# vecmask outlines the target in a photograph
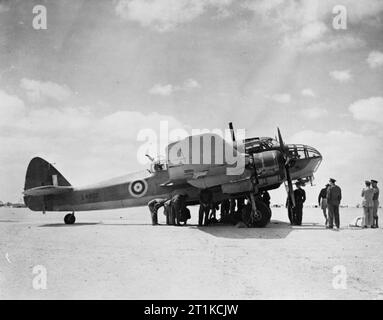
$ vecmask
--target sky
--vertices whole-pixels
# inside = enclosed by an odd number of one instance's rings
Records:
[[[360,192],[366,179],[375,179],[383,182],[383,0],[341,0],[342,9],[336,0],[118,0],[112,1],[82,0],[30,1],[0,1],[0,201],[19,201],[22,197],[26,169],[31,157],[39,156],[53,163],[72,185],[84,185],[144,168],[136,154],[143,142],[139,137],[141,130],[150,129],[160,133],[160,123],[167,123],[169,130],[226,129],[231,120],[238,129],[246,129],[247,136],[276,136],[277,126],[281,129],[285,142],[310,145],[322,152],[323,161],[315,176],[315,186],[306,188],[309,204],[315,203],[320,189],[332,176],[343,190],[343,203],[353,205],[361,202]],[[46,10],[46,28],[36,28],[36,18],[42,11],[34,11],[35,5],[43,5]],[[271,193],[273,203],[283,203],[287,194],[283,187]]]

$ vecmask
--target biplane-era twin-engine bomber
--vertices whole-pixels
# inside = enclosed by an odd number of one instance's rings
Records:
[[[186,206],[198,204],[202,192],[209,190],[213,196],[214,202],[218,203],[226,199],[248,199],[242,213],[244,221],[248,226],[265,227],[271,219],[271,209],[261,201],[259,195],[266,190],[276,189],[284,184],[291,200],[289,205],[294,206],[292,181],[312,182],[313,175],[322,161],[322,156],[317,150],[310,146],[298,144],[285,144],[278,127],[278,139],[264,137],[248,138],[237,142],[232,125],[230,122],[231,138],[230,142],[217,135],[207,134],[192,136],[168,145],[166,160],[153,160],[150,169],[113,179],[86,187],[73,187],[53,165],[38,157],[32,159],[27,169],[24,191],[24,201],[27,207],[34,211],[70,211],[63,220],[67,224],[74,224],[76,211],[99,210],[141,206],[147,205],[149,201],[159,198],[168,199],[178,194],[185,195]],[[216,146],[222,141],[221,151],[216,148],[207,148],[211,153],[210,162],[192,161],[192,152],[185,156],[183,147],[189,145],[191,139],[201,139],[208,138],[214,141]],[[229,149],[237,158],[242,157],[243,169],[230,171],[234,164],[224,156],[217,156],[223,149],[226,155]],[[197,148],[202,154],[204,148]],[[219,157],[222,161],[216,161]]]

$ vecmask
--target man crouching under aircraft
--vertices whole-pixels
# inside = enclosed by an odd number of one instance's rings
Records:
[[[167,200],[168,199],[152,199],[148,204],[149,209],[151,213],[152,225],[158,225],[158,209],[162,207],[165,203]]]

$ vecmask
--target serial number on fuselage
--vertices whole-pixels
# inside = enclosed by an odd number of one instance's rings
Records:
[[[82,195],[81,196],[81,200],[85,201],[86,200],[95,200],[99,198],[99,193],[95,192],[96,193],[90,193]]]

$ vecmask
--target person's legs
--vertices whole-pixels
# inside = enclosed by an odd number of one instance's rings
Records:
[[[336,205],[334,208],[334,214],[335,224],[337,228],[340,228],[340,222],[339,209],[339,205]]]
[[[330,204],[328,204],[328,217],[329,221],[328,222],[328,226],[329,228],[333,228],[334,218],[334,206]]]
[[[153,210],[153,212],[151,212],[152,218],[152,225],[157,225],[158,223],[158,219],[157,210]]]
[[[368,227],[367,226],[368,218],[368,209],[367,207],[363,207],[363,215],[361,227],[364,228]]]
[[[302,224],[303,206],[304,205],[299,204],[298,206],[297,204],[296,211],[296,223],[297,225],[301,225]]]
[[[204,209],[204,226],[207,226],[208,224],[210,210],[209,206],[206,206]]]
[[[170,223],[171,225],[175,225],[176,223],[176,211],[173,203],[172,202],[170,209],[171,214],[170,217]]]
[[[376,228],[380,227],[378,225],[378,212],[379,202],[378,200],[374,200],[373,213],[373,226]]]
[[[150,201],[148,205],[151,215],[152,225],[154,225],[158,224],[157,211],[155,207],[155,206],[157,202],[155,200],[151,200],[153,201]]]
[[[166,219],[166,225],[169,225],[170,224],[169,213],[169,206],[165,205],[167,206],[164,206],[164,211]]]
[[[297,213],[298,209],[296,205],[293,209],[292,207],[292,215],[293,225],[297,225],[298,223],[298,215]]]
[[[325,226],[328,226],[328,222],[327,209],[327,200],[322,198],[320,205],[321,208],[325,219]]]
[[[371,227],[373,226],[373,207],[368,207],[368,226]]]
[[[203,225],[204,211],[203,205],[201,204],[199,208],[199,216],[198,225],[201,226]]]

